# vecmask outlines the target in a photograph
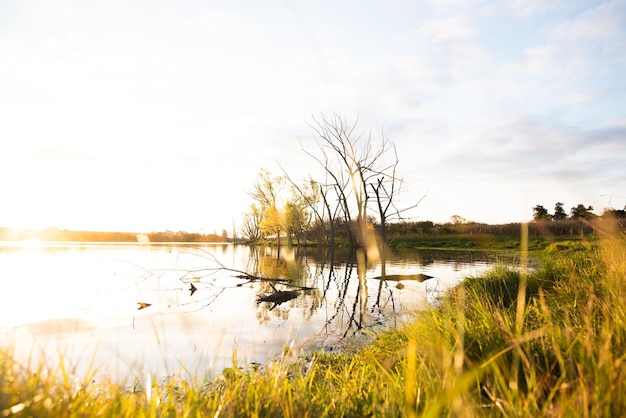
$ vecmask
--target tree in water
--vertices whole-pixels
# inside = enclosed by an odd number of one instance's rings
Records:
[[[285,197],[288,177],[284,175],[273,175],[268,169],[262,168],[257,175],[257,180],[249,194],[256,201],[251,207],[251,211],[244,218],[244,225],[248,234],[263,238],[273,237],[277,240],[277,244],[280,250],[282,236],[287,238],[288,245],[292,246],[294,234],[298,241],[303,239],[311,217],[307,210],[307,206],[302,195],[298,194],[292,186],[290,196]]]
[[[262,236],[261,226],[262,218],[262,214],[261,210],[257,204],[252,204],[250,207],[250,211],[243,214],[243,224],[241,228],[241,232],[243,237],[250,242],[254,242],[259,240]]]
[[[261,220],[259,225],[262,237],[275,236],[280,247],[280,242],[282,222],[281,218],[282,214],[279,208],[279,195],[285,186],[286,180],[283,176],[273,176],[268,169],[262,168],[257,175],[257,180],[253,186],[252,190],[249,194],[254,200],[258,206]]]
[[[356,132],[358,120],[350,125],[343,116],[336,114],[328,117],[323,114],[314,118],[310,125],[316,133],[317,151],[311,151],[304,149],[306,153],[317,161],[323,169],[327,180],[321,183],[326,186],[320,190],[325,204],[333,200],[327,193],[333,193],[345,221],[350,227],[350,239],[352,247],[364,249],[370,258],[378,256],[378,247],[374,234],[373,226],[369,219],[369,206],[374,201],[381,227],[381,237],[384,243],[386,239],[386,224],[393,215],[399,217],[401,212],[417,206],[417,203],[409,208],[400,210],[396,207],[394,199],[398,196],[402,181],[396,174],[398,160],[395,144],[383,136],[375,145],[370,134],[360,134]],[[332,211],[328,208],[329,216]]]

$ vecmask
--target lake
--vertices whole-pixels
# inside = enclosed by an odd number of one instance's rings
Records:
[[[224,244],[135,244],[51,243],[26,242],[0,244],[0,336],[5,347],[12,347],[14,357],[33,366],[43,360],[53,367],[62,361],[72,374],[81,378],[92,367],[96,378],[126,381],[149,373],[162,379],[169,376],[198,377],[219,373],[235,361],[241,366],[264,362],[282,355],[288,346],[294,353],[314,348],[332,349],[345,338],[383,326],[394,326],[432,303],[438,295],[464,278],[489,268],[496,260],[495,255],[473,252],[439,251],[412,251],[388,256],[385,266],[386,274],[401,280],[380,280],[382,266],[379,262],[360,268],[347,255],[338,252],[333,261],[311,249],[299,254],[291,250],[265,247]],[[421,282],[396,275],[424,274],[434,277]]]

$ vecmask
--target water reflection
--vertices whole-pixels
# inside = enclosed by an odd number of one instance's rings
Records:
[[[234,349],[239,363],[262,362],[281,354],[284,346],[292,344],[303,348],[333,344],[340,339],[377,326],[394,326],[409,313],[424,307],[443,290],[469,275],[486,268],[494,261],[494,254],[438,252],[407,252],[385,255],[386,263],[366,264],[362,256],[336,251],[334,259],[326,253],[303,249],[282,249],[279,256],[275,248],[225,245],[179,245],[49,244],[36,248],[21,248],[17,246],[0,246],[0,294],[4,295],[0,310],[0,328],[2,340],[13,346],[20,356],[40,350],[56,361],[60,352],[81,371],[93,360],[100,368],[100,374],[122,379],[148,370],[165,375],[183,369],[201,374],[231,365]]]

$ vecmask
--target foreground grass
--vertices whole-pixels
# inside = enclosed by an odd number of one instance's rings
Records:
[[[86,376],[82,382],[75,382],[62,367],[56,370],[15,362],[9,350],[0,352],[0,417],[15,416],[313,416],[621,416],[626,410],[626,258],[626,244],[623,236],[608,236],[594,243],[559,244],[547,249],[544,260],[537,269],[527,274],[514,269],[498,267],[480,277],[469,278],[442,298],[439,305],[398,330],[380,332],[370,343],[334,354],[316,353],[304,356],[297,361],[280,360],[256,370],[225,369],[221,377],[211,381],[175,378],[166,383],[154,382],[129,388],[111,383],[92,383],[92,376]]]

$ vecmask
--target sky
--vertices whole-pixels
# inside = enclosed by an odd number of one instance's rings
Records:
[[[475,222],[504,223],[532,220],[532,207],[540,203],[552,212],[556,202],[563,202],[566,210],[578,204],[591,205],[599,215],[605,207],[623,208],[626,204],[626,0],[383,1],[177,1],[3,0],[0,4],[0,226],[146,232],[167,230],[210,233],[236,229],[252,201],[249,193],[261,167],[280,175],[282,166],[295,181],[319,173],[320,168],[302,149],[314,144],[313,117],[339,113],[375,142],[383,137],[394,143],[398,152],[398,174],[405,183],[397,205],[410,206],[423,196],[419,206],[405,215],[416,221],[448,222],[453,214]]]

